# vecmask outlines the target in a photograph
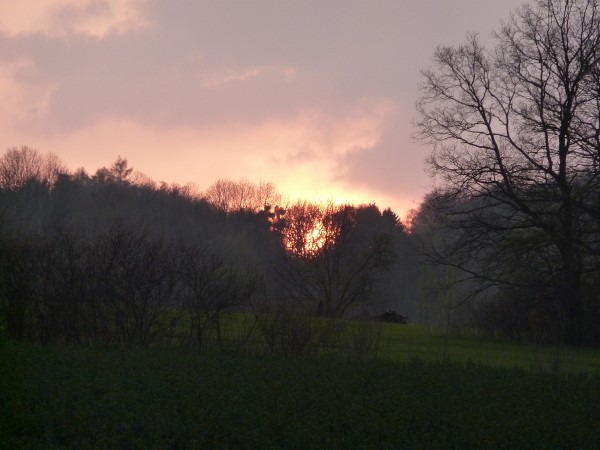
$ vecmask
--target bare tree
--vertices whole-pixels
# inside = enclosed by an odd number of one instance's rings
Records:
[[[218,345],[222,346],[224,342],[222,330],[222,321],[225,314],[238,310],[253,310],[252,298],[262,290],[263,281],[262,274],[250,268],[242,268],[226,264],[223,259],[204,250],[181,244],[178,252],[180,260],[180,275],[182,284],[183,306],[188,312],[190,317],[190,339],[201,349],[205,348],[211,331]],[[258,318],[255,314],[255,320],[247,332],[247,340]]]
[[[255,184],[247,180],[233,181],[225,179],[221,179],[208,188],[204,195],[207,200],[220,210],[227,212],[231,212],[243,210],[251,211],[255,212],[268,207],[274,206],[281,201],[281,197],[273,183],[267,182],[262,182]]]
[[[3,232],[0,238],[0,322],[7,332],[9,337],[19,339],[31,336],[35,298],[35,287],[31,280],[31,276],[35,271],[35,249],[31,239],[26,243],[20,242],[15,239],[10,238]]]
[[[279,267],[281,285],[289,297],[308,306],[313,314],[330,317],[340,317],[352,306],[374,300],[374,287],[377,276],[390,267],[395,258],[393,240],[397,225],[394,217],[389,222],[374,205],[358,207],[347,205],[318,205],[305,202],[299,202],[288,207],[283,217],[282,238],[285,249],[282,263]],[[370,210],[375,210],[375,221],[372,216],[367,220]],[[386,226],[377,226],[385,222]]]
[[[515,280],[510,269],[521,249],[527,248],[536,260],[545,260],[546,281],[554,284],[562,316],[555,319],[563,323],[565,338],[571,343],[580,343],[589,338],[590,317],[598,317],[598,296],[584,291],[584,280],[591,272],[597,277],[599,232],[598,221],[600,130],[598,75],[600,52],[600,11],[596,0],[538,0],[517,10],[495,35],[496,45],[493,51],[486,51],[475,35],[470,35],[465,44],[457,47],[439,47],[434,56],[434,68],[423,72],[422,97],[419,102],[418,137],[435,147],[428,161],[429,167],[438,180],[446,226],[455,230],[446,254],[437,253],[441,260],[461,268],[467,274],[493,284],[526,284],[526,277]],[[519,243],[501,257],[490,257],[490,252],[508,242]],[[472,256],[489,252],[486,265]]]
[[[174,297],[176,290],[178,279],[173,249],[163,238],[150,238],[149,233],[115,223],[108,231],[96,237],[94,244],[94,256],[96,267],[95,281],[98,301],[102,302],[95,311],[102,309],[105,320],[119,335],[114,337],[124,343],[146,344],[159,341],[171,333],[174,323],[167,320],[169,316],[167,311],[177,306]]]
[[[0,189],[11,190],[17,190],[21,188],[29,182],[33,181],[46,184],[51,187],[54,185],[60,174],[67,172],[67,168],[57,155],[53,153],[42,154],[37,150],[26,146],[9,148],[6,152],[0,159]]]

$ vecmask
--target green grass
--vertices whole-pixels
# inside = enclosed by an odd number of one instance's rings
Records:
[[[306,318],[300,317],[301,325],[311,327],[313,336],[319,336],[319,332],[337,326],[337,334],[332,337],[332,347],[337,347],[338,352],[351,357],[356,353],[352,348],[361,339],[375,339],[379,336],[376,356],[382,359],[400,362],[409,362],[416,358],[430,362],[443,362],[472,363],[500,368],[517,368],[556,372],[579,372],[600,373],[600,349],[578,348],[554,345],[538,345],[487,339],[473,333],[460,335],[437,328],[414,324],[403,325],[387,323],[370,323],[359,321]],[[243,337],[247,336],[249,327],[254,323],[254,318],[247,314],[234,313],[229,315],[225,314],[222,319],[222,331],[225,343],[234,349]],[[264,338],[261,334],[261,328],[268,316],[261,316],[253,331],[249,346],[260,352],[264,350],[265,345]],[[284,328],[289,328],[298,318],[293,317],[280,319]],[[189,326],[184,320],[180,326],[180,333],[187,332]],[[206,334],[207,341],[214,338],[214,330],[209,330]],[[313,353],[324,353],[317,348]],[[336,353],[335,348],[330,353]]]
[[[420,326],[317,319],[287,318],[282,331],[299,324],[301,329],[308,324],[313,340],[332,326],[339,332],[332,342],[341,349],[306,352],[302,358],[268,354],[264,339],[258,333],[248,347],[239,347],[234,341],[244,334],[248,317],[233,315],[223,323],[225,351],[209,346],[207,352],[180,346],[151,347],[42,345],[0,340],[0,449],[49,449],[328,448],[463,448],[597,448],[600,441],[600,350],[527,345],[452,334]],[[377,359],[366,359],[355,347],[379,335]]]
[[[429,361],[450,361],[462,363],[472,362],[481,365],[502,368],[518,368],[548,371],[600,373],[600,349],[576,348],[561,346],[549,346],[492,340],[474,336],[459,336],[437,328],[430,330],[424,326],[411,324],[407,325],[383,324],[380,357],[396,361],[408,361],[415,357]]]
[[[411,448],[511,448],[596,448],[600,439],[600,376],[588,374],[557,374],[518,369],[502,369],[470,364],[427,362],[420,360],[403,363],[380,360],[358,362],[331,358],[283,358],[222,353],[200,353],[187,349],[74,347],[54,345],[43,346],[8,341],[0,348],[0,449],[78,449],[297,448]]]

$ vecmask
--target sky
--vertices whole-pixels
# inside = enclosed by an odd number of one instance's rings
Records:
[[[468,32],[477,32],[485,42],[521,0],[53,0],[1,0],[0,13],[0,150],[25,145],[56,154],[73,170],[82,167],[92,173],[123,155],[133,167],[156,181],[193,183],[203,190],[219,179],[272,181],[286,197],[368,203],[390,208],[402,216],[417,205],[432,185],[423,165],[430,149],[411,139],[419,94],[420,70],[428,68],[437,45],[461,45]]]

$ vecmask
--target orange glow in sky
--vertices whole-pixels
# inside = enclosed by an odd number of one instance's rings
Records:
[[[402,216],[417,205],[431,184],[423,170],[428,150],[410,139],[420,70],[427,67],[436,45],[460,43],[468,30],[488,34],[521,0],[424,0],[420,2],[344,0],[320,2],[266,0],[221,2],[202,0],[30,0],[1,0],[0,13],[0,149],[24,145],[58,154],[72,170],[83,166],[90,173],[115,161],[119,155],[127,158],[131,166],[157,181],[193,183],[203,190],[219,179],[272,181],[286,198],[343,203],[376,203],[381,209],[390,207]]]

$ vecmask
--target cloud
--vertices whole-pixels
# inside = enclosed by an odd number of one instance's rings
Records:
[[[75,33],[100,37],[108,33],[138,27],[143,25],[140,15],[142,3],[138,0],[37,0],[25,2],[21,0],[3,0],[0,6],[0,31],[8,35],[40,33],[50,36],[64,36]]]
[[[337,164],[341,168],[335,180],[349,186],[361,186],[388,196],[392,193],[417,198],[429,187],[429,183],[421,171],[422,163],[428,152],[426,148],[408,141],[406,137],[410,135],[413,130],[410,124],[410,112],[397,110],[385,118],[381,126],[379,138],[373,145],[357,147],[337,158]]]
[[[94,21],[110,24],[128,23],[126,19],[115,19],[112,14],[119,2],[97,1],[85,2],[83,8],[63,3],[47,12],[52,29],[63,31],[59,36],[43,34],[4,36],[0,58],[9,53],[29,56],[35,63],[27,74],[17,80],[25,89],[34,84],[55,86],[47,117],[39,117],[46,127],[67,130],[87,125],[107,115],[116,115],[160,126],[184,123],[197,126],[224,121],[257,121],[296,114],[300,111],[317,108],[340,116],[364,97],[394,97],[415,87],[406,84],[406,67],[410,68],[412,82],[418,69],[413,62],[417,48],[414,41],[423,37],[416,24],[425,10],[399,2],[383,2],[373,5],[363,1],[287,2],[260,0],[249,2],[218,2],[182,0],[175,3],[156,0],[138,4],[138,17],[147,26],[116,30],[108,26],[106,34],[98,36],[75,32],[84,26],[92,30]]]
[[[412,107],[416,99],[419,69],[427,66],[436,44],[461,42],[468,29],[488,33],[518,0],[504,2],[477,0],[425,0],[418,2],[390,0],[367,2],[360,0],[233,1],[163,0],[40,0],[28,2],[4,0],[0,12],[0,40],[0,92],[6,100],[0,111],[4,125],[0,125],[0,133],[23,141],[6,145],[50,141],[60,155],[60,147],[102,135],[106,146],[135,160],[136,155],[144,155],[144,160],[159,160],[162,147],[140,137],[147,134],[162,143],[168,139],[185,149],[215,146],[213,151],[188,152],[194,164],[215,160],[213,152],[227,162],[215,177],[233,177],[230,164],[242,161],[258,173],[285,171],[287,180],[296,179],[293,171],[306,177],[305,185],[326,186],[350,193],[357,191],[391,197],[405,191],[417,196],[427,183],[420,175],[424,154],[409,139]],[[108,123],[117,131],[104,135]],[[71,155],[76,149],[64,149]]]

